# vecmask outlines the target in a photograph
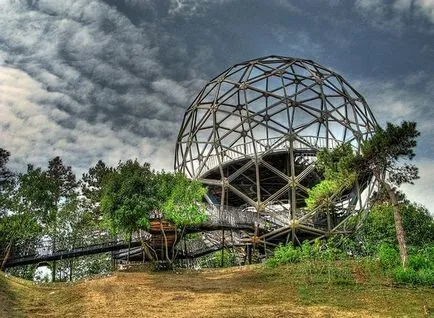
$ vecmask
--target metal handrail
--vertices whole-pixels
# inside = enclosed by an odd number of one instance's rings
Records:
[[[230,148],[222,150],[220,154],[214,154],[204,158],[205,159],[194,158],[186,162],[186,164],[192,161],[197,164],[196,169],[202,166],[202,160],[206,161],[203,166],[201,174],[205,173],[222,164],[244,158],[251,158],[265,154],[287,151],[291,148],[291,141],[287,139],[282,139],[282,137],[273,137],[275,138],[262,139],[235,145]],[[309,150],[316,151],[320,149],[327,148],[332,149],[337,147],[343,143],[342,141],[332,138],[313,136],[302,136],[292,141],[292,149],[299,151],[307,151]]]

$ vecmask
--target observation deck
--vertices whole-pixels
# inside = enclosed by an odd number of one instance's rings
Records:
[[[297,136],[296,139],[290,141],[288,137],[277,137],[257,140],[235,145],[228,148],[224,147],[219,151],[220,155],[215,154],[214,151],[209,152],[206,156],[202,155],[185,161],[185,165],[189,165],[194,173],[194,178],[201,178],[217,167],[226,165],[239,160],[262,158],[270,154],[281,153],[287,152],[292,148],[295,152],[300,154],[304,153],[315,154],[318,150],[326,148],[331,149],[335,148],[342,144],[342,141],[332,138],[313,136]]]

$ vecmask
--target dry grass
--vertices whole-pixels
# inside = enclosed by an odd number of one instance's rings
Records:
[[[120,272],[108,277],[94,279],[71,284],[64,283],[36,286],[29,282],[0,275],[0,317],[169,317],[173,318],[184,317],[355,317],[420,317],[429,316],[429,310],[434,310],[434,290],[427,288],[399,288],[393,287],[385,281],[371,282],[365,277],[360,278],[358,271],[354,271],[355,279],[353,283],[339,284],[308,280],[301,274],[299,265],[291,265],[272,270],[257,266],[215,270],[172,272]]]

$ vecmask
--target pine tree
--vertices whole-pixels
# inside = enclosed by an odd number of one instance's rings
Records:
[[[372,138],[364,142],[362,146],[362,154],[356,158],[356,164],[355,169],[361,173],[371,171],[387,192],[390,202],[393,207],[396,234],[399,247],[400,255],[403,267],[406,267],[408,256],[405,235],[396,188],[405,183],[413,184],[413,181],[419,178],[418,173],[418,169],[414,164],[410,164],[405,160],[412,160],[415,155],[414,149],[417,144],[416,138],[421,134],[416,128],[416,123],[404,121],[399,125],[388,123],[385,129],[378,127]]]

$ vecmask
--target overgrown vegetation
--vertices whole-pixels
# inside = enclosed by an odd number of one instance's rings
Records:
[[[296,263],[303,263],[307,273],[311,278],[320,272],[326,272],[330,275],[330,281],[344,281],[348,274],[348,269],[343,264],[351,260],[360,262],[367,270],[377,263],[382,273],[391,279],[397,284],[402,284],[434,286],[434,219],[423,206],[406,202],[402,207],[403,222],[404,228],[408,234],[407,239],[409,247],[408,262],[406,268],[402,267],[396,237],[392,207],[386,203],[379,203],[375,205],[365,221],[362,229],[353,236],[341,238],[337,237],[322,241],[316,240],[312,243],[305,240],[301,246],[294,247],[291,243],[285,246],[281,245],[275,249],[273,256],[268,259],[266,263],[269,267],[273,268],[283,264]]]
[[[411,183],[418,178],[418,168],[404,161],[411,160],[415,155],[414,150],[419,133],[416,129],[416,124],[404,121],[400,126],[388,123],[385,129],[378,127],[373,137],[362,144],[362,152],[355,155],[349,144],[344,144],[332,150],[325,149],[319,152],[317,162],[317,170],[324,175],[324,180],[309,190],[306,205],[309,210],[322,208],[327,215],[328,228],[331,228],[331,220],[334,213],[333,198],[352,185],[355,180],[370,174],[374,176],[381,186],[377,198],[377,202],[372,208],[361,230],[352,238],[334,239],[322,243],[316,242],[312,245],[305,243],[297,248],[291,245],[277,247],[272,258],[267,261],[269,266],[304,261],[309,262],[326,258],[341,260],[350,257],[360,257],[364,260],[378,260],[382,266],[383,272],[397,283],[428,285],[434,285],[434,219],[425,208],[416,204],[412,204],[405,199],[405,195],[399,192],[396,187],[406,182]],[[334,240],[339,248],[331,244]]]

